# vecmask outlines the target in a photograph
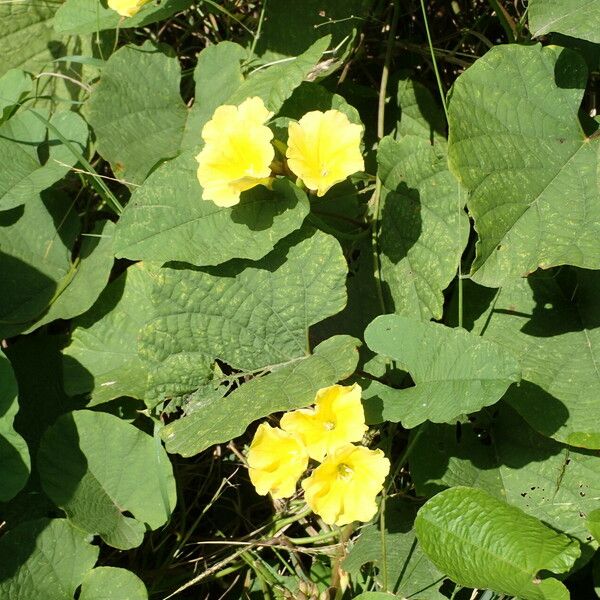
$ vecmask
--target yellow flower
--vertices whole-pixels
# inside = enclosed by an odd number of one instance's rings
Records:
[[[390,463],[381,450],[371,450],[365,447],[348,444],[339,448],[325,459],[302,484],[308,506],[329,525],[343,525],[356,521],[368,522],[377,512],[376,496],[382,489],[384,481],[390,469]]]
[[[317,111],[308,112],[297,122],[290,123],[288,130],[288,146],[286,154],[290,170],[299,177],[309,189],[316,190],[319,197],[323,196],[333,185],[342,181],[357,171],[364,170],[364,163],[360,148],[360,142],[362,129],[360,125],[350,123],[346,115],[336,110],[329,110],[325,112]]]
[[[133,16],[138,13],[141,8],[151,0],[108,0],[108,5],[111,9],[116,11],[120,15],[124,17],[129,17]]]
[[[301,409],[284,414],[281,420],[281,427],[286,431],[297,434],[301,437],[307,448],[309,456],[316,460],[321,461],[326,454],[347,443],[361,440],[366,430],[364,412],[361,400],[361,387],[357,384],[350,386],[335,385],[321,389],[316,393],[315,408]]]
[[[265,495],[270,492],[274,498],[285,498],[293,495],[296,488],[296,483],[307,467],[308,457],[306,450],[299,437],[293,434],[272,427],[267,423],[263,423],[258,427],[247,455],[250,479],[258,494]]]
[[[199,164],[197,175],[203,190],[203,200],[211,200],[219,206],[229,207],[239,203],[241,192],[261,184],[268,185],[271,172],[270,165],[274,157],[274,149],[271,143],[273,132],[263,124],[274,114],[267,110],[260,97],[247,98],[240,106],[225,105],[219,106],[204,127],[202,133],[205,145],[196,158]]]

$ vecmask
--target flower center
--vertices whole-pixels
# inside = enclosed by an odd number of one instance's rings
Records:
[[[347,480],[351,478],[353,474],[353,469],[346,464],[342,463],[340,463],[337,467],[338,476],[342,479]]]
[[[335,423],[332,421],[325,421],[323,424],[324,429],[328,431],[335,429]]]

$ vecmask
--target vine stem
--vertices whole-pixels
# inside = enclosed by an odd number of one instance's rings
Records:
[[[425,5],[425,0],[420,0],[420,4],[433,67],[438,89],[442,104],[447,124],[449,127],[449,119],[446,99],[437,63],[431,35],[429,27]],[[463,278],[461,261],[462,257],[459,249],[458,264],[458,324],[459,328],[463,328]],[[463,209],[462,199],[462,189],[457,181],[458,201],[458,219],[457,223],[458,243],[458,248],[460,248],[460,222]]]

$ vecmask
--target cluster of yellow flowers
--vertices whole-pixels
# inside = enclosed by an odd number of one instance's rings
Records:
[[[141,8],[152,0],[108,0],[108,5],[111,9],[116,11],[120,15],[124,17],[131,17],[138,13]]]
[[[351,386],[334,385],[317,391],[314,407],[285,413],[281,419],[279,429],[263,423],[258,427],[247,455],[250,479],[260,495],[270,493],[275,498],[286,498],[295,494],[297,482],[306,470],[310,458],[320,463],[302,483],[307,505],[328,524],[344,525],[356,521],[369,521],[377,511],[376,497],[381,490],[391,464],[380,449],[374,450],[350,442],[360,442],[366,430],[364,412],[361,401],[361,386],[355,384]]]
[[[198,179],[203,189],[203,199],[212,201],[219,206],[229,207],[239,203],[241,192],[260,184],[269,186],[272,180],[272,165],[275,155],[273,144],[273,132],[265,124],[274,114],[269,112],[259,97],[246,98],[239,106],[223,105],[217,108],[211,119],[203,128],[202,135],[205,145],[196,158],[199,164]],[[360,125],[350,123],[346,115],[334,109],[326,111],[312,111],[307,113],[297,122],[289,123],[286,155],[288,168],[310,189],[322,197],[330,187],[356,172],[364,169],[364,163],[360,148],[362,129]]]

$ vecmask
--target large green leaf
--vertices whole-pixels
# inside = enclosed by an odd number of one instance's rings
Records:
[[[79,229],[79,219],[68,197],[55,193],[45,193],[41,196],[35,196],[24,206],[0,213],[0,268],[5,284],[0,302],[0,330],[4,337],[25,330],[31,321],[37,319],[52,302],[61,283],[71,275],[71,250]]]
[[[170,158],[178,154],[188,111],[179,92],[181,70],[177,57],[164,53],[148,40],[141,46],[124,46],[111,55],[102,71],[100,82],[94,89],[89,101],[89,120],[97,139],[98,152],[111,163],[115,175],[133,183],[141,183],[150,171],[160,160]]]
[[[598,163],[598,141],[586,136],[577,117],[577,113],[587,81],[587,70],[583,59],[574,52],[554,47],[503,45],[492,49],[456,80],[449,105],[450,132],[449,143],[449,165],[471,193],[468,204],[479,238],[472,279],[484,285],[497,286],[516,276],[523,276],[541,267],[568,264],[590,268],[600,268],[600,195],[597,177]]]
[[[106,543],[117,548],[126,549],[140,545],[146,528],[156,529],[168,519],[177,499],[171,464],[163,448],[150,436],[115,416],[105,413],[82,410],[63,415],[48,429],[42,438],[38,454],[38,470],[44,490],[57,506],[64,510],[71,523],[80,529],[92,534],[99,534]],[[126,510],[132,517],[123,515]]]
[[[275,181],[272,192],[260,185],[243,194],[241,203],[231,208],[223,208],[202,199],[202,191],[196,175],[197,163],[191,154],[185,154],[165,164],[149,177],[145,184],[134,193],[117,227],[115,245],[116,256],[137,260],[164,261],[176,260],[198,265],[215,265],[236,258],[259,259],[272,250],[276,242],[300,227],[309,210],[309,204],[304,192],[287,180]]]
[[[132,572],[122,568],[110,567],[97,567],[88,573],[83,581],[79,600],[147,600],[148,594],[144,583]]]
[[[219,104],[238,104],[250,96],[260,96],[272,112],[277,112],[283,103],[309,74],[318,62],[329,41],[328,37],[319,40],[304,53],[285,63],[258,69],[243,78],[239,62],[247,56],[246,50],[228,41],[200,53],[194,75],[196,82],[196,97],[193,107],[188,111],[180,95],[181,68],[171,49],[165,46],[157,47],[148,42],[141,46],[124,46],[111,56],[104,67],[100,81],[93,91],[90,100],[90,121],[98,141],[98,151],[110,162],[115,174],[134,184],[140,184],[152,169],[162,160],[174,157],[186,148],[196,152],[202,143],[201,130]]]
[[[526,279],[518,280],[496,292],[471,286],[465,289],[465,318],[474,323],[473,331],[503,346],[515,354],[521,364],[525,381],[509,390],[506,398],[534,429],[545,435],[574,446],[596,449],[600,448],[600,423],[590,416],[600,412],[600,308],[597,300],[600,293],[600,276],[597,271],[564,268],[537,273]]]
[[[572,37],[584,39],[596,43],[600,43],[600,8],[596,0],[529,0],[528,9],[529,26],[533,36],[538,37],[551,32],[558,32]]]
[[[352,574],[357,573],[362,565],[372,562],[378,569],[375,579],[379,585],[383,585],[383,565],[385,560],[387,579],[387,588],[400,598],[416,598],[420,600],[442,600],[446,598],[439,589],[445,577],[429,560],[424,554],[415,536],[413,526],[418,504],[405,498],[387,499],[385,506],[385,529],[383,537],[379,522],[371,524],[364,528],[342,564],[344,569]],[[385,553],[383,546],[385,542]]]
[[[417,81],[407,78],[401,78],[398,84],[397,99],[400,115],[396,131],[396,138],[401,140],[404,136],[411,135],[418,136],[434,145],[440,145],[446,148],[446,139],[445,135],[446,123],[443,111],[429,90]]]
[[[67,145],[63,144],[51,128],[48,132],[40,119],[29,111],[22,110],[0,127],[0,160],[4,167],[0,173],[0,210],[9,209],[36,199],[38,194],[63,177],[78,160]],[[78,114],[68,111],[54,113],[49,122],[79,153],[85,147],[88,135],[87,125]],[[46,158],[44,162],[40,162],[40,154],[45,154]],[[45,151],[40,152],[42,144]]]
[[[78,256],[65,277],[60,283],[54,295],[46,313],[23,333],[28,333],[46,324],[58,319],[66,320],[80,315],[89,309],[95,302],[106,285],[113,265],[113,254],[112,241],[115,225],[109,221],[98,222],[90,234],[84,234]]]
[[[260,370],[309,355],[308,330],[310,326],[341,310],[346,302],[345,280],[347,267],[338,242],[332,237],[317,231],[305,229],[282,241],[274,251],[257,263],[231,262],[217,269],[197,270],[178,268],[163,268],[157,274],[152,293],[154,316],[144,327],[140,341],[140,352],[146,361],[149,374],[149,391],[146,401],[157,402],[165,395],[188,393],[196,389],[210,377],[213,360],[218,357],[237,370],[248,371]]]
[[[358,340],[347,336],[336,336],[321,343],[310,356],[295,358],[281,364],[269,366],[270,375],[256,378],[244,384],[225,398],[216,397],[204,403],[192,413],[166,426],[160,433],[169,452],[192,456],[215,444],[226,442],[242,434],[251,422],[277,412],[299,408],[312,404],[318,389],[331,385],[350,376],[356,367],[358,356],[357,350]]]
[[[382,182],[381,196],[382,208],[379,241],[381,272],[391,298],[390,309],[397,313],[426,321],[432,318],[441,319],[444,299],[442,293],[454,277],[468,236],[469,226],[463,207],[465,197],[456,179],[448,170],[444,143],[433,147],[427,140],[411,135],[404,135],[399,142],[387,137],[380,142],[377,156],[379,167],[378,174]]]
[[[567,600],[571,597],[566,587],[555,578],[543,575],[548,572],[560,574],[569,571],[580,554],[578,543],[544,525],[540,521],[478,489],[456,486],[435,496],[420,509],[415,522],[417,537],[425,553],[439,569],[462,586],[487,589],[526,600]]]
[[[116,280],[110,283],[89,311],[75,320],[71,343],[64,351],[64,375],[66,392],[71,395],[91,393],[91,405],[99,404],[124,395],[143,398],[146,387],[147,373],[137,354],[138,333],[147,320],[151,318],[153,309],[149,297],[152,284],[150,271],[140,263],[132,266]]]
[[[263,100],[267,108],[276,114],[282,104],[290,97],[294,89],[300,85],[316,66],[331,40],[330,36],[326,36],[317,40],[301,54],[280,64],[276,64],[267,68],[258,68],[254,72],[250,72],[244,81],[227,101],[232,104],[238,104],[249,97],[258,96]]]
[[[99,553],[99,548],[86,542],[86,534],[74,527],[65,519],[41,519],[26,522],[5,533],[0,539],[0,596],[7,600],[73,600],[75,592],[87,573],[93,568]]]
[[[460,329],[452,329],[433,322],[419,322],[400,315],[385,315],[376,318],[365,330],[365,341],[372,350],[395,361],[397,366],[409,372],[417,386],[390,392],[382,409],[383,419],[401,422],[408,429],[428,420],[435,422],[447,422],[462,414],[474,412],[499,400],[510,385],[520,379],[520,370],[517,361],[509,351],[496,344]]]
[[[30,466],[29,454],[26,442],[13,428],[13,421],[18,409],[17,398],[17,383],[9,361],[0,352],[0,479],[3,483],[0,487],[0,502],[5,502],[11,499],[25,484],[29,476]]]
[[[193,0],[165,0],[161,2],[152,2],[147,4],[133,17],[123,18],[115,11],[107,7],[104,3],[97,0],[66,0],[57,11],[53,21],[54,30],[60,34],[88,34],[107,29],[138,27],[142,27],[151,23],[165,19],[177,12],[185,9],[191,5]]]
[[[455,425],[425,424],[411,453],[411,476],[419,495],[431,495],[447,487],[462,485],[480,488],[495,496],[516,506],[554,528],[576,538],[585,546],[585,553],[590,556],[597,544],[591,543],[586,519],[598,505],[600,493],[600,458],[591,452],[577,451],[538,434],[510,407],[502,403],[488,424],[480,419],[474,422],[462,422],[459,431]]]

